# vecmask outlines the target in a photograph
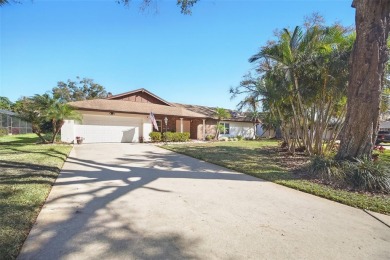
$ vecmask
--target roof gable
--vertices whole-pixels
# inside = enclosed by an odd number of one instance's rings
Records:
[[[168,102],[166,101],[154,94],[143,88],[142,88],[140,89],[139,89],[124,93],[107,97],[108,100],[119,100],[136,102],[143,103],[149,103],[168,106],[173,106]]]

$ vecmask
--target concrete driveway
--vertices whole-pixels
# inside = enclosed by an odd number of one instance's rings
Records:
[[[390,259],[390,228],[363,211],[268,182],[146,144],[83,144],[74,148],[47,200],[20,254],[19,259],[304,259]],[[390,217],[378,214],[380,218],[390,223]]]

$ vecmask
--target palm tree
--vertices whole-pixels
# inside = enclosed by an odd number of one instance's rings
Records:
[[[52,122],[53,130],[53,134],[51,142],[54,143],[56,138],[56,137],[64,124],[66,119],[79,120],[81,120],[81,115],[70,106],[68,104],[62,103],[57,100],[47,109],[46,116],[46,118]]]
[[[347,30],[338,25],[327,27],[316,25],[304,31],[298,26],[292,31],[285,29],[278,34],[278,41],[269,43],[261,48],[260,52],[252,56],[248,61],[260,63],[257,69],[258,79],[251,82],[246,80],[247,85],[240,85],[244,92],[251,92],[240,104],[246,104],[250,97],[261,97],[263,111],[269,112],[271,117],[280,122],[282,133],[291,153],[295,152],[295,147],[304,146],[307,154],[322,154],[322,137],[330,121],[337,121],[338,125],[342,125],[345,106],[340,106],[346,92],[347,72],[347,58],[351,50],[353,35],[350,37]]]
[[[217,124],[216,131],[215,140],[219,140],[218,139],[221,129],[220,121],[224,119],[227,119],[231,117],[230,113],[227,110],[223,108],[218,108],[218,106],[215,110],[214,116],[217,118]]]
[[[52,138],[49,142],[54,143],[56,138],[64,123],[64,119],[72,119],[79,120],[81,119],[81,115],[68,105],[64,103],[61,103],[58,99],[54,99],[51,95],[47,94],[39,95],[38,94],[31,97],[22,99],[16,102],[15,109],[21,118],[31,123],[33,132],[37,134],[44,144],[48,142],[42,135],[42,126],[49,121],[52,125]]]

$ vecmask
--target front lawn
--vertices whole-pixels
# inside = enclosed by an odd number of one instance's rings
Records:
[[[218,142],[198,144],[172,145],[166,145],[161,147],[184,154],[212,163],[250,175],[257,177],[325,198],[358,208],[366,209],[390,215],[390,195],[376,195],[365,193],[352,192],[333,188],[307,179],[298,174],[291,171],[292,166],[305,162],[307,158],[290,157],[277,153],[274,148],[278,145],[278,141],[266,140],[261,141]],[[380,155],[381,159],[389,163],[390,168],[390,151],[387,151]]]
[[[24,135],[6,136],[0,138],[0,227],[0,259],[13,259],[17,257],[21,247],[37,217],[39,212],[55,181],[62,166],[72,147],[68,145],[57,145],[47,144],[45,145],[35,144],[38,140],[35,134],[28,134]]]

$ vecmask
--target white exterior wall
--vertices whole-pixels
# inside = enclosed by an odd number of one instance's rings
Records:
[[[84,138],[84,143],[95,142],[139,142],[139,137],[143,137],[144,141],[150,141],[149,133],[152,132],[152,125],[147,115],[116,113],[112,116],[107,112],[80,111],[83,117],[82,122],[75,122],[72,120],[67,120],[61,130],[61,139],[63,142],[76,143],[76,136],[80,136]],[[252,123],[246,122],[225,122],[230,124],[230,135],[220,135],[223,136],[233,137],[240,135],[246,138],[254,138],[254,127]],[[207,127],[215,127],[214,125]]]
[[[61,129],[61,141],[63,142],[70,143],[74,142],[75,138],[74,129],[74,120],[65,120],[64,124]]]
[[[221,121],[221,123],[229,123],[229,130],[230,128],[229,134],[222,134],[219,136],[224,137],[235,137],[238,135],[240,135],[244,137],[245,138],[254,138],[254,127],[253,123],[243,122],[237,122]]]
[[[143,124],[143,132],[142,130],[144,141],[150,141],[150,137],[149,135],[152,131],[152,125],[149,119],[148,119],[145,121],[144,119]]]
[[[80,136],[84,138],[84,143],[103,142],[139,142],[139,137],[143,137],[145,141],[150,140],[149,134],[152,130],[152,126],[147,115],[116,113],[111,115],[107,112],[79,111],[82,115],[83,118],[81,123],[75,122],[72,120],[67,120],[61,130],[61,140],[68,143],[76,142],[76,136]]]
[[[274,130],[273,129],[269,130],[265,130],[263,129],[261,124],[258,124],[257,127],[257,136],[261,138],[271,138],[275,137],[276,134]]]

